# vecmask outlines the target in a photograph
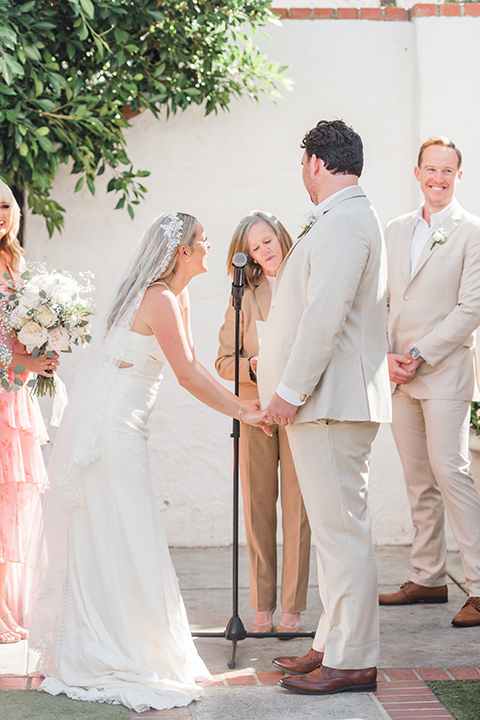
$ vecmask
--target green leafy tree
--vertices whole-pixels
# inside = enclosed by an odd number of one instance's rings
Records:
[[[183,110],[193,103],[204,104],[206,113],[227,108],[231,99],[246,94],[257,100],[262,93],[278,98],[277,82],[288,84],[282,74],[286,68],[268,61],[253,44],[251,36],[257,28],[276,21],[270,10],[270,0],[226,0],[219,2],[199,0],[0,0],[0,175],[19,194],[26,194],[30,210],[45,217],[49,233],[62,227],[64,210],[49,194],[60,163],[72,162],[72,173],[79,175],[76,192],[86,183],[91,193],[95,193],[95,179],[109,168],[112,175],[107,190],[120,193],[117,208],[126,207],[130,215],[146,191],[142,180],[149,172],[134,170],[127,154],[124,132],[129,125],[127,119],[140,110],[149,109],[157,116],[164,110],[168,114]]]

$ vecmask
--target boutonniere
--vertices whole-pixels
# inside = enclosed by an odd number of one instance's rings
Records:
[[[436,245],[441,245],[445,243],[447,239],[447,235],[446,231],[442,228],[439,228],[433,233],[432,238],[432,244],[430,248],[431,251],[435,246]]]
[[[317,215],[313,212],[309,212],[304,215],[304,220],[305,220],[304,224],[300,226],[301,230],[300,234],[298,235],[298,239],[300,239],[307,234],[309,230],[313,227],[317,219]]]

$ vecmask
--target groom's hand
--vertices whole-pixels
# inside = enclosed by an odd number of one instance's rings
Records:
[[[267,419],[269,422],[284,426],[294,423],[295,416],[298,409],[298,406],[291,404],[284,400],[276,393],[275,393],[265,411]]]

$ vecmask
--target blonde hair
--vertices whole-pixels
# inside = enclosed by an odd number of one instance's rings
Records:
[[[24,251],[19,242],[17,237],[19,229],[21,212],[18,204],[9,186],[0,179],[0,200],[4,199],[9,201],[12,207],[12,221],[10,229],[0,240],[0,250],[8,256],[14,270],[20,270],[22,266],[22,260],[24,255]]]
[[[178,212],[176,213],[164,213],[154,219],[146,229],[118,287],[113,305],[108,317],[107,329],[128,315],[130,308],[139,292],[143,293],[150,284],[163,278],[174,272],[178,254],[178,247],[185,246],[191,247],[198,232],[199,224],[196,218],[187,214]],[[172,247],[168,235],[165,231],[165,226],[171,221],[172,215],[182,222],[181,229],[178,233],[178,241]]]
[[[433,146],[442,146],[454,149],[456,153],[458,161],[458,165],[457,170],[460,170],[462,163],[462,155],[460,151],[452,141],[448,137],[442,136],[430,136],[422,145],[419,152],[417,164],[420,169],[424,152],[428,147]]]
[[[293,243],[292,239],[288,232],[281,222],[273,214],[263,211],[252,211],[240,221],[233,235],[228,252],[226,263],[229,275],[233,274],[232,260],[234,255],[239,252],[245,254],[247,258],[247,264],[245,268],[245,287],[254,289],[259,285],[263,277],[263,270],[260,265],[254,262],[248,250],[248,234],[252,226],[260,222],[266,223],[275,233],[280,243],[282,249],[283,257],[287,254]]]

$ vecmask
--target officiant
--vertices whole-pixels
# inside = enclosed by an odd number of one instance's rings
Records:
[[[270,438],[259,428],[242,424],[239,445],[239,462],[249,563],[250,591],[250,606],[257,611],[251,632],[274,632],[273,616],[277,605],[277,499],[280,492],[282,512],[283,560],[281,584],[282,617],[275,630],[280,633],[296,633],[301,631],[300,613],[305,610],[309,570],[310,544],[310,530],[285,429],[279,425],[270,425],[273,434]],[[232,260],[235,253],[244,253],[248,259],[245,269],[245,289],[240,318],[239,393],[241,398],[258,399],[256,368],[259,345],[259,334],[269,312],[273,287],[278,269],[292,245],[292,239],[280,221],[269,212],[253,211],[241,220],[234,232],[228,252],[227,265],[229,275],[233,272]],[[215,365],[218,373],[223,379],[234,380],[235,345],[235,311],[230,302],[219,335],[220,345]]]

